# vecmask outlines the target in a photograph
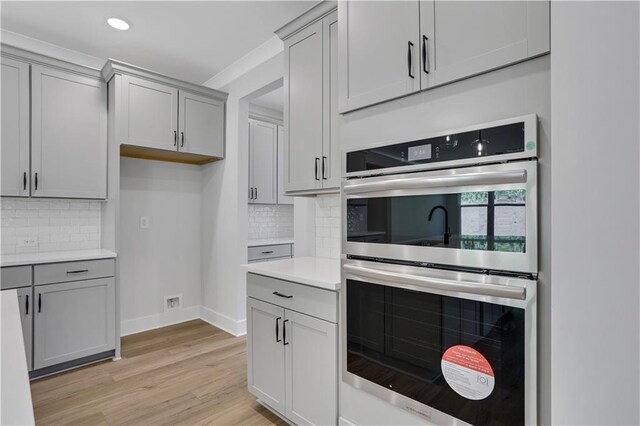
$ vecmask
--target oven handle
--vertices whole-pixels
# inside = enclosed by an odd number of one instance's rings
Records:
[[[474,283],[433,278],[429,278],[372,269],[370,268],[344,264],[343,267],[344,272],[366,281],[367,278],[393,282],[416,287],[433,289],[451,292],[457,292],[496,297],[501,297],[520,300],[526,300],[526,289],[520,287],[489,284],[478,284]]]
[[[527,183],[527,170],[515,170],[513,171],[498,171],[480,172],[451,175],[431,177],[410,177],[366,183],[357,183],[357,182],[345,184],[344,191],[347,194],[352,194],[393,190],[420,189],[447,187],[490,185],[522,183]]]

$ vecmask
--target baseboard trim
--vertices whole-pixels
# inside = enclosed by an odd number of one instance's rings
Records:
[[[200,318],[206,322],[231,334],[238,337],[246,334],[246,319],[237,321],[232,318],[204,306],[200,306]]]
[[[125,321],[121,321],[121,337],[141,332],[163,327],[200,318],[200,305],[192,306],[160,313],[144,317],[137,318]]]

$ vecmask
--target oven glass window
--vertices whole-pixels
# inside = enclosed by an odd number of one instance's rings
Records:
[[[351,242],[368,242],[384,244],[406,245],[490,251],[526,253],[526,190],[504,190],[502,191],[475,192],[429,195],[356,199],[347,199],[347,240]]]
[[[514,425],[524,424],[525,408],[524,358],[525,326],[524,310],[505,306],[384,286],[347,279],[347,370],[353,374],[472,424]],[[494,374],[494,388],[483,399],[470,399],[454,391],[443,374],[442,359],[447,349],[457,345],[463,345],[477,351],[486,359]]]

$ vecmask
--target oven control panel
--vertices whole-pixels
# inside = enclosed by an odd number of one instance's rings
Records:
[[[460,160],[467,162],[481,162],[500,161],[500,156],[527,158],[536,157],[536,149],[535,130],[527,129],[531,125],[535,126],[535,116],[532,116],[533,125],[525,120],[510,123],[446,134],[434,137],[353,151],[347,153],[346,173],[353,173],[399,167]]]

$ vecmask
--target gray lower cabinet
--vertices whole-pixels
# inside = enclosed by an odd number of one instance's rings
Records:
[[[26,359],[27,359],[28,371],[32,371],[33,369],[32,351],[33,335],[33,289],[30,285],[29,287],[18,288],[17,291],[20,315],[21,319]]]
[[[18,297],[27,364],[34,377],[82,364],[82,358],[115,350],[116,344],[115,271],[115,259],[99,259],[94,260],[5,267],[0,270],[0,290],[5,291],[16,289]]]
[[[259,262],[263,261],[287,258],[291,258],[293,255],[293,244],[271,244],[273,245],[252,246],[248,248],[248,259],[249,263]]]
[[[248,388],[251,393],[291,422],[297,424],[329,425],[337,423],[337,381],[338,373],[337,350],[337,294],[330,291],[248,273],[247,331],[248,353]]]
[[[115,349],[115,282],[113,277],[99,279],[43,285],[34,287],[36,307],[34,318],[34,368],[39,369]]]
[[[13,267],[5,267],[0,270],[0,290],[5,291],[16,289],[17,293],[22,330],[28,368],[29,372],[33,369],[32,358],[33,313],[34,305],[32,281],[32,266],[17,266]]]
[[[248,382],[249,390],[258,398],[280,413],[285,413],[285,379],[284,348],[281,337],[284,309],[278,306],[255,299],[249,299],[247,312],[248,324]],[[274,331],[278,325],[277,333]]]

